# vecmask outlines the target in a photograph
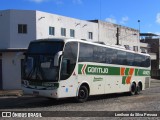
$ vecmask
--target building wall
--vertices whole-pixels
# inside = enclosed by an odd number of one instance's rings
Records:
[[[3,11],[0,11],[0,45],[0,49],[13,48],[27,48],[30,41],[36,39],[36,23],[35,19],[36,17],[36,13],[35,11],[27,10],[7,10]],[[27,26],[27,33],[23,34],[24,33],[18,33],[18,24],[26,24]]]
[[[66,38],[71,38],[70,35],[70,29],[76,30],[75,31],[75,38],[80,39],[84,39],[89,40],[88,37],[88,32],[92,32],[93,34],[93,39],[89,41],[98,41],[98,24],[91,22],[86,21],[72,18],[58,15],[48,13],[37,11],[36,12],[36,23],[37,39],[46,38],[63,37],[62,35],[61,37],[61,28],[66,28]],[[54,27],[55,29],[55,35],[49,35],[49,27]]]
[[[30,41],[35,40],[36,38],[36,23],[35,19],[36,17],[36,13],[35,11],[27,10],[13,10],[11,11],[10,12],[10,48],[27,48]],[[24,34],[22,33],[18,33],[18,24],[26,24],[27,26],[27,31],[26,35],[24,32]]]
[[[3,10],[5,11],[0,11],[0,47],[1,49],[8,48],[10,43],[10,31],[9,33],[10,29],[10,12],[7,10]]]
[[[139,31],[134,29],[122,26],[120,26],[116,24],[108,23],[109,22],[98,21],[99,25],[99,40],[105,42],[106,44],[110,44],[113,45],[117,44],[117,35],[116,37],[117,31],[117,26],[119,29],[119,44],[123,46],[125,45],[129,45],[131,50],[133,50],[133,46],[138,46],[138,50],[140,53],[140,46],[139,35]]]
[[[75,38],[78,39],[85,39],[89,41],[102,41],[106,43],[106,44],[110,44],[115,45],[117,41],[116,32],[117,34],[117,27],[119,27],[119,44],[124,45],[129,45],[133,50],[133,46],[138,46],[139,49],[139,35],[137,30],[122,26],[106,22],[101,21],[95,22],[86,21],[63,16],[39,11],[25,10],[8,10],[4,11],[0,11],[0,25],[1,23],[0,32],[1,39],[0,40],[1,43],[0,48],[26,48],[31,40],[45,38],[64,37],[62,36],[61,35],[61,28],[66,28],[66,38],[71,38],[70,35],[70,29],[76,30],[75,31]],[[18,33],[18,24],[26,24],[27,26],[27,32],[26,34],[22,34]],[[49,35],[49,27],[54,27],[55,29],[55,34],[53,35]],[[92,32],[93,34],[93,39],[90,40],[88,37],[88,32]],[[137,34],[138,35],[133,35],[133,34]]]
[[[152,78],[156,78],[160,79],[160,39],[158,38],[146,38],[141,41],[149,44],[149,50],[147,50],[151,53],[156,53],[156,59],[155,60],[151,60],[151,76]]]
[[[20,60],[21,58],[15,55],[18,53],[14,52],[15,53],[11,52],[6,52],[2,54],[2,68],[3,72],[2,70],[3,87],[4,90],[9,89],[21,89],[21,60]]]

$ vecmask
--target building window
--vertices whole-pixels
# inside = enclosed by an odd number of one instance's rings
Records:
[[[92,32],[88,32],[88,37],[89,39],[93,39],[93,33]]]
[[[71,29],[70,30],[70,37],[75,37],[75,30]]]
[[[128,45],[124,45],[124,47],[128,50],[130,50],[130,46]]]
[[[139,52],[138,51],[138,46],[133,46],[133,51]]]
[[[66,36],[66,28],[61,28],[61,36]]]
[[[148,53],[146,51],[148,50],[144,48],[141,48],[141,53]]]
[[[53,27],[49,27],[49,35],[55,35],[55,28]]]
[[[27,33],[27,24],[18,24],[18,33],[22,33],[23,34]]]

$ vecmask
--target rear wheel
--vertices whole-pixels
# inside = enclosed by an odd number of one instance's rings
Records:
[[[141,89],[142,91],[142,87],[141,83],[138,83],[137,87],[136,88],[136,94],[140,94]]]
[[[86,101],[87,101],[89,95],[88,88],[85,86],[81,86],[78,93],[77,100],[78,102],[82,103]]]
[[[136,88],[136,95],[140,94],[140,89],[139,84]]]

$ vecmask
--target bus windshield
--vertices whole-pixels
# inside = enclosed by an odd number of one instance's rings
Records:
[[[27,51],[24,63],[24,67],[23,73],[22,75],[23,79],[31,80],[35,80],[52,81],[58,81],[59,77],[59,64],[58,66],[54,66],[54,59],[56,55],[58,52],[63,50],[64,42],[48,42],[45,41],[41,42],[32,42],[29,46],[28,51]]]

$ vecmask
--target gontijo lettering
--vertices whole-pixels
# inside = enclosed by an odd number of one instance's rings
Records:
[[[143,75],[150,75],[150,71],[143,71]]]
[[[96,67],[88,67],[88,73],[108,73],[108,68]]]

